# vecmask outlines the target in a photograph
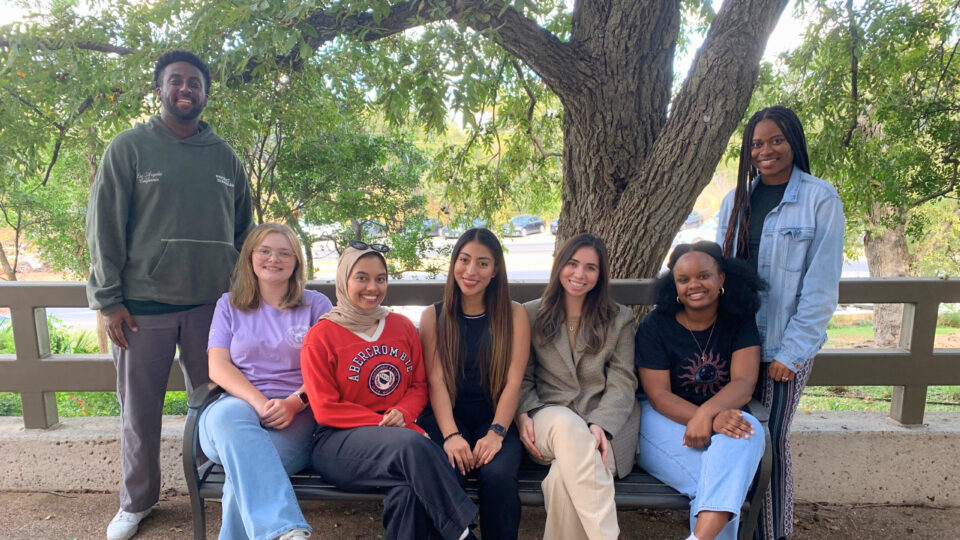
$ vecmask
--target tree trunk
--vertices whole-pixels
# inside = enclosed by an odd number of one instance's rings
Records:
[[[10,263],[5,252],[5,249],[0,245],[0,268],[1,266],[5,277],[7,281],[17,281],[16,270]]]
[[[864,236],[864,246],[867,259],[870,277],[880,278],[887,277],[904,277],[910,275],[910,255],[908,251],[905,231],[906,211],[894,209],[886,205],[876,204],[867,217],[867,230]],[[874,304],[874,340],[877,347],[896,347],[899,341],[903,310],[903,304]],[[894,225],[890,226],[890,219],[895,220]]]
[[[724,1],[684,84],[667,113],[673,79],[672,65],[680,22],[679,3],[669,2],[622,3],[616,10],[604,2],[583,2],[575,12],[572,42],[582,54],[591,74],[574,87],[554,88],[564,105],[564,179],[557,248],[573,234],[588,232],[604,238],[610,253],[613,278],[651,277],[658,273],[672,240],[714,172],[715,168],[748,104],[763,46],[783,7],[783,2],[762,2],[756,10],[744,10],[745,2]],[[610,43],[633,43],[636,47],[611,47]]]

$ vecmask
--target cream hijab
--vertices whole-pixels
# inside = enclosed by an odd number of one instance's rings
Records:
[[[354,332],[362,332],[375,325],[389,314],[389,310],[381,305],[371,310],[366,310],[359,307],[350,299],[347,290],[347,282],[354,265],[363,256],[373,252],[383,263],[386,269],[386,261],[382,254],[371,249],[361,250],[349,246],[341,256],[338,265],[335,284],[337,304],[327,313],[319,318],[319,320],[327,319]]]

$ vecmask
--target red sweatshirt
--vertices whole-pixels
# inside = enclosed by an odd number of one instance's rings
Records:
[[[396,409],[402,413],[407,427],[423,433],[422,429],[414,423],[428,401],[426,377],[419,336],[412,322],[404,316],[390,313],[372,338],[365,338],[329,320],[322,320],[311,328],[304,339],[301,351],[301,367],[306,391],[317,423],[331,427],[346,428],[378,425],[387,410]]]

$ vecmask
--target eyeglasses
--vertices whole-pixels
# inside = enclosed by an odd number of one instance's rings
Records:
[[[281,261],[289,262],[295,258],[295,254],[291,251],[283,250],[274,251],[270,248],[262,247],[254,250],[255,254],[264,259],[269,259],[275,255]]]
[[[379,253],[384,254],[388,253],[390,251],[390,247],[384,244],[376,243],[369,244],[364,242],[356,241],[350,241],[349,244],[350,247],[360,250],[365,250],[370,249]]]

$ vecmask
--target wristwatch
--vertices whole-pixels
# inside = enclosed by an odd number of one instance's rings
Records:
[[[305,391],[299,391],[293,393],[300,401],[302,405],[301,410],[306,408],[309,404],[309,398]]]
[[[505,427],[499,424],[493,423],[489,427],[488,431],[492,431],[501,437],[505,437],[507,430]]]

